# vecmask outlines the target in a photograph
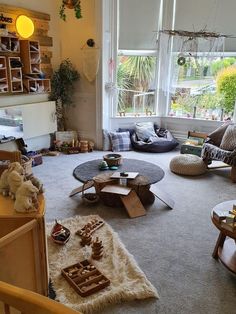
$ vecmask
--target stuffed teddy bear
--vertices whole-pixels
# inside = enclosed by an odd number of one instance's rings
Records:
[[[9,192],[9,187],[8,178],[9,174],[13,171],[16,171],[18,174],[23,175],[24,175],[24,170],[20,163],[18,162],[14,162],[9,164],[8,169],[4,170],[0,178],[0,194],[1,192],[4,196],[8,196]]]
[[[16,170],[14,170],[10,172],[7,178],[7,179],[9,186],[9,195],[13,200],[15,199],[15,195],[19,187],[20,187],[24,180],[24,176],[19,174]]]
[[[30,212],[37,211],[38,205],[37,201],[37,197],[38,189],[34,186],[30,180],[26,180],[28,181],[23,182],[16,192],[16,197],[14,205],[14,209],[18,212]]]

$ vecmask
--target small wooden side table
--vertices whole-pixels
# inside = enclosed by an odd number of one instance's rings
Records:
[[[236,274],[236,232],[234,232],[227,230],[221,226],[220,221],[217,221],[213,216],[213,212],[214,210],[218,210],[222,211],[229,210],[233,208],[233,204],[236,204],[236,200],[232,200],[230,201],[222,202],[214,207],[211,214],[211,218],[214,225],[219,229],[220,233],[217,240],[212,256],[215,259],[219,259],[226,268],[235,274]]]

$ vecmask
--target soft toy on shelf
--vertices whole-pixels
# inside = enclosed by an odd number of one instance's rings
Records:
[[[9,193],[10,197],[14,200],[15,199],[15,195],[18,189],[22,184],[24,180],[24,176],[19,174],[16,170],[10,172],[7,179],[9,186]]]
[[[35,187],[40,191],[38,192],[39,194],[44,193],[43,183],[36,177],[32,175],[29,177],[28,176],[28,180],[30,180]]]
[[[14,206],[14,209],[18,212],[30,212],[37,211],[38,207],[37,196],[37,194],[39,191],[32,183],[29,179],[28,181],[23,182],[16,192],[16,198]]]
[[[4,195],[4,196],[8,196],[9,192],[9,187],[8,178],[9,174],[13,171],[16,171],[18,174],[23,175],[24,175],[24,170],[20,163],[18,162],[14,162],[9,164],[8,169],[4,170],[2,174],[1,173],[0,182],[0,193]]]

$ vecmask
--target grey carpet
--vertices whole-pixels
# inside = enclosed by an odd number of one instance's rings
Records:
[[[97,152],[74,155],[62,155],[58,157],[44,157],[43,164],[34,168],[34,174],[44,182],[47,207],[46,216],[47,221],[51,221],[55,218],[60,219],[77,215],[97,214],[107,221],[119,235],[126,247],[135,258],[141,268],[158,291],[160,296],[159,300],[150,299],[142,301],[130,302],[110,306],[99,313],[104,314],[112,313],[117,314],[151,314],[155,313],[164,314],[231,314],[236,313],[236,277],[229,272],[225,267],[211,257],[212,252],[218,235],[218,231],[211,222],[210,215],[211,209],[218,203],[235,198],[236,184],[232,184],[229,178],[229,168],[211,170],[205,174],[197,177],[189,177],[179,176],[171,173],[168,166],[172,157],[180,152],[176,151],[161,154],[143,153],[131,152],[122,153],[123,157],[149,161],[158,165],[165,170],[165,177],[156,185],[171,194],[175,201],[175,208],[171,211],[159,200],[149,207],[147,216],[134,219],[129,219],[124,209],[107,207],[100,204],[90,208],[83,204],[79,195],[69,198],[68,196],[72,189],[82,184],[73,177],[73,169],[79,164],[89,160],[102,158],[105,152]]]
[[[124,158],[122,163],[119,167],[117,171],[122,172],[139,172],[140,175],[145,176],[149,179],[150,184],[156,183],[161,180],[164,176],[164,171],[158,166],[152,163],[135,159],[128,159]],[[82,182],[86,182],[86,181],[90,180],[97,175],[103,173],[113,173],[115,170],[109,170],[99,171],[99,165],[103,159],[96,159],[88,162],[82,163],[75,168],[73,172],[74,177]]]

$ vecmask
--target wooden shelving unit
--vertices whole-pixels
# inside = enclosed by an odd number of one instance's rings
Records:
[[[1,36],[0,39],[0,52],[7,53],[20,53],[19,37],[9,36]]]
[[[41,63],[40,46],[38,41],[20,40],[21,59],[24,65],[23,70],[24,80],[23,78],[24,86],[28,93],[47,93],[51,91],[50,79],[40,78],[39,75],[41,72]]]
[[[0,56],[0,94],[9,92],[8,78],[7,71],[6,57],[4,56]]]
[[[23,92],[22,70],[21,67],[17,63],[21,64],[21,60],[20,57],[8,57],[9,75],[9,79],[10,91],[13,93],[18,93]]]

